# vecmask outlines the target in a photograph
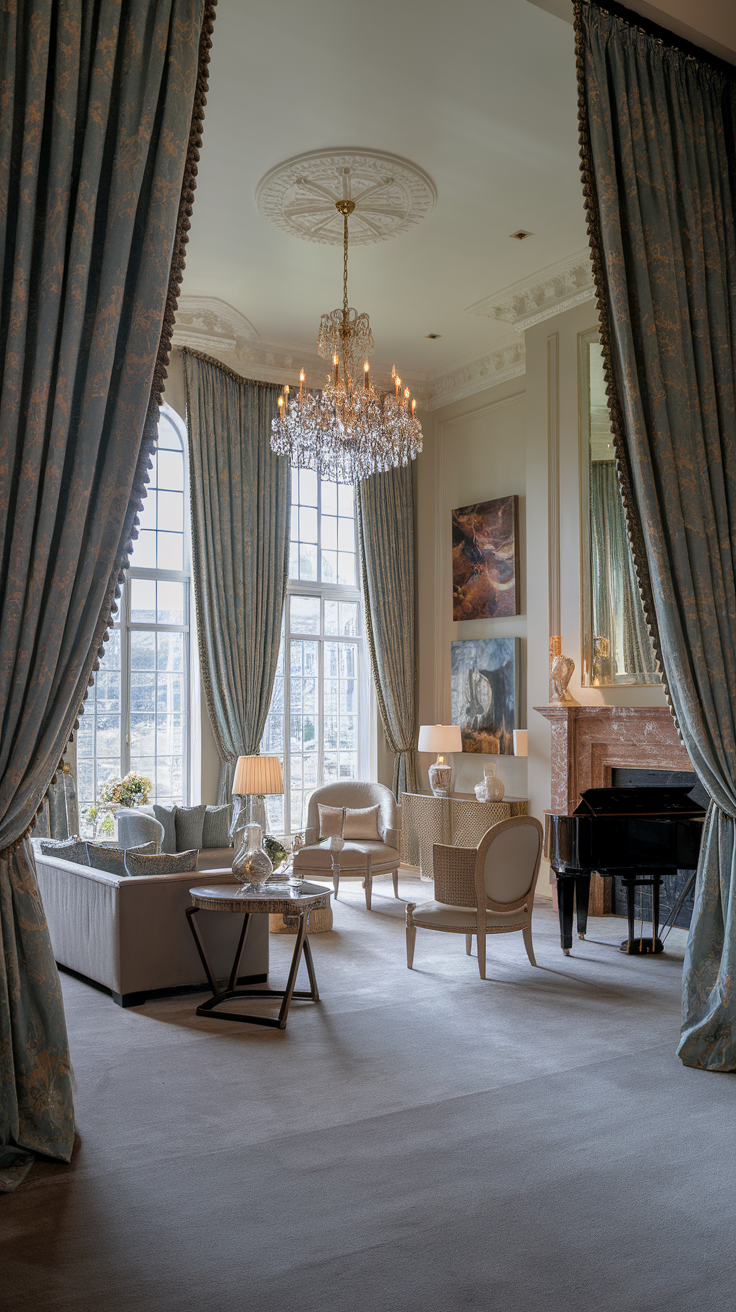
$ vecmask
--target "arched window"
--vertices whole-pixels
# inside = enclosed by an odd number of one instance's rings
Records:
[[[108,779],[135,769],[152,779],[152,802],[187,804],[189,797],[189,658],[190,584],[186,429],[181,417],[166,403],[160,409],[157,446],[128,576],[119,605],[118,616],[82,717],[77,738],[78,791],[81,811],[97,803],[100,789]]]

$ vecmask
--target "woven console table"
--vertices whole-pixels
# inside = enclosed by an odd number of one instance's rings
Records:
[[[435,843],[461,847],[475,847],[492,825],[514,816],[528,814],[528,799],[507,798],[499,802],[480,802],[471,794],[456,794],[449,797],[439,797],[423,793],[403,793],[401,799],[402,862],[419,867],[422,879],[433,880],[433,847]]]

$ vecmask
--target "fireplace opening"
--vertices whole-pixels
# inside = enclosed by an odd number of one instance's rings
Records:
[[[655,770],[615,767],[612,771],[611,785],[616,786],[642,787],[681,786],[690,785],[690,794],[697,803],[707,809],[709,798],[693,771]],[[676,876],[663,880],[660,889],[660,924],[666,920],[691,872],[678,870]],[[626,893],[622,880],[615,876],[612,881],[612,914],[626,917]],[[651,891],[647,886],[636,890],[636,914],[639,919],[643,913],[645,920],[651,917]],[[689,928],[693,909],[694,887],[688,895],[674,923],[681,928]]]

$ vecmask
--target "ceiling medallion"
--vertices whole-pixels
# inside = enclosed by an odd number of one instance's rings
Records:
[[[299,394],[291,398],[288,384],[278,399],[279,415],[272,422],[271,448],[287,458],[292,467],[313,469],[332,482],[354,483],[374,473],[409,464],[422,450],[422,428],[415,413],[416,401],[392,369],[394,393],[382,394],[375,389],[367,357],[374,345],[369,316],[349,306],[347,285],[348,263],[348,219],[356,213],[356,203],[351,199],[339,199],[332,204],[343,228],[343,307],[321,316],[317,347],[323,358],[331,358],[332,368],[320,393],[304,389],[305,375],[301,369]]]
[[[436,201],[436,188],[426,173],[411,162],[385,152],[343,148],[338,150],[321,150],[302,154],[277,166],[264,176],[257,188],[256,199],[259,211],[279,230],[312,242],[339,245],[344,241],[342,219],[336,211],[336,201],[350,200],[354,203],[351,225],[351,242],[356,246],[389,239],[409,231],[431,213]]]

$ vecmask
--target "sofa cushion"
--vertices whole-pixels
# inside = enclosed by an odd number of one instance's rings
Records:
[[[51,857],[56,857],[82,865],[89,865],[86,842],[77,835],[63,840],[40,839],[38,843],[38,849],[44,855]]]
[[[203,847],[203,831],[206,808],[205,803],[197,806],[187,807],[176,807],[175,825],[176,829],[176,853],[188,852],[193,849],[199,849]]]
[[[377,803],[375,806],[364,808],[346,808],[345,826],[343,836],[346,840],[371,841],[381,841],[381,836],[378,829],[378,820],[380,807]]]
[[[200,849],[196,865],[197,871],[214,871],[231,870],[234,856],[234,850],[233,847]]]
[[[319,804],[319,838],[322,840],[333,837],[343,837],[346,815],[346,809],[342,807],[335,807]]]
[[[231,844],[230,829],[232,817],[232,807],[229,803],[217,806],[206,805],[202,836],[201,849],[228,848]]]
[[[149,855],[137,853],[129,848],[125,854],[125,872],[130,876],[155,876],[192,871],[196,869],[198,853],[197,849],[175,854],[162,853]]]
[[[176,806],[166,807],[154,803],[153,810],[154,816],[162,825],[164,829],[164,835],[161,841],[161,853],[175,853],[177,849],[176,842]]]
[[[395,868],[399,866],[400,856],[399,851],[380,842],[367,841],[361,842],[347,841],[340,852],[333,853],[321,846],[305,846],[296,852],[294,858],[294,869],[300,873],[310,870],[331,872],[333,868],[332,856],[342,872],[348,873],[352,871],[362,873],[366,870],[368,854],[370,855],[373,872],[382,867]]]
[[[155,854],[157,845],[155,841],[129,848],[125,850],[113,845],[103,845],[88,841],[86,845],[89,867],[114,875],[124,876],[126,872],[125,867],[125,859],[128,853]]]

